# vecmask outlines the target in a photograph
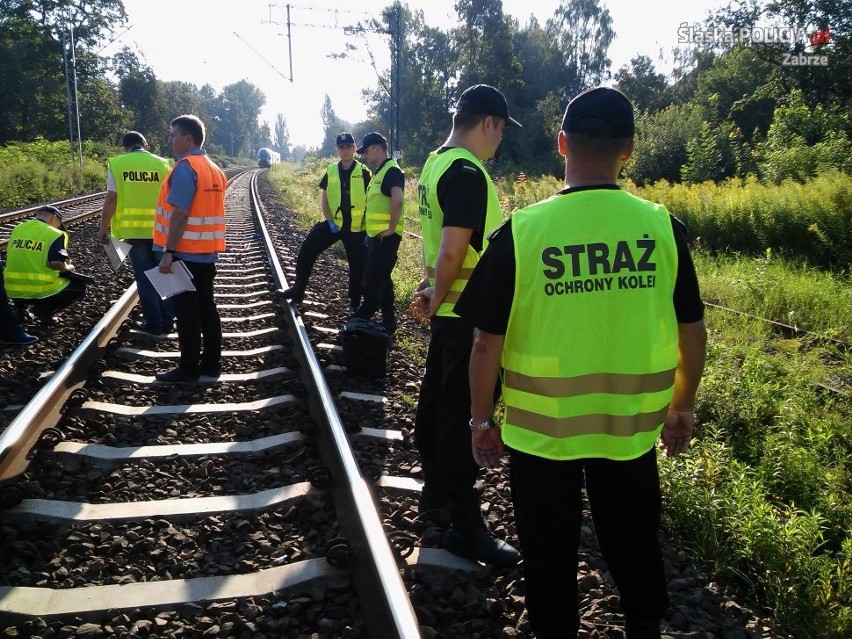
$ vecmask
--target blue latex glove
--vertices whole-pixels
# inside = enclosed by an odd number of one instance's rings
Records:
[[[339,232],[339,228],[333,220],[327,220],[328,225],[331,232],[331,233],[335,234],[335,233]]]

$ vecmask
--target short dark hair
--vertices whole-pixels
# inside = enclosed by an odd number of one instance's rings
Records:
[[[136,131],[129,131],[123,135],[121,145],[126,148],[142,147],[147,146],[147,142],[144,136],[140,133]]]
[[[205,127],[202,121],[197,116],[189,114],[184,114],[175,118],[170,122],[170,126],[177,128],[183,133],[192,137],[194,143],[199,147],[203,145],[205,138]]]
[[[611,161],[616,160],[625,150],[633,138],[629,137],[625,138],[597,137],[580,133],[574,133],[566,132],[567,144],[569,149],[588,159]]]
[[[456,111],[452,115],[453,128],[458,131],[463,132],[469,131],[479,125],[489,115],[466,113]],[[495,118],[500,116],[491,116]]]

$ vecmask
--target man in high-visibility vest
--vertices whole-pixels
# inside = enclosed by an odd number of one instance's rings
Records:
[[[155,221],[156,207],[161,185],[169,171],[168,161],[147,151],[148,144],[141,132],[129,131],[123,136],[122,143],[125,153],[110,158],[108,162],[107,193],[102,210],[98,239],[101,244],[108,244],[110,235],[131,245],[128,255],[136,281],[143,321],[135,323],[138,331],[153,335],[169,333],[173,325],[173,314],[154,288],[145,271],[157,266],[160,257],[154,253],[152,235]]]
[[[579,626],[577,568],[583,507],[581,491],[585,486],[601,550],[621,595],[627,639],[660,638],[660,624],[669,603],[658,536],[661,504],[656,445],[658,438],[671,457],[687,450],[693,432],[695,399],[705,360],[706,333],[697,279],[687,245],[685,227],[662,206],[625,193],[616,184],[620,170],[633,151],[634,122],[632,105],[621,92],[600,86],[577,95],[567,107],[558,136],[558,149],[565,158],[565,189],[550,198],[515,212],[495,233],[454,310],[477,326],[470,366],[472,447],[475,461],[486,468],[499,465],[504,445],[510,450],[512,496],[524,567],[526,605],[532,628],[539,639],[575,636]],[[501,427],[495,424],[493,389],[501,370],[505,411]]]
[[[508,126],[521,126],[509,114],[508,104],[502,93],[493,87],[480,84],[467,89],[459,97],[452,120],[452,130],[443,145],[429,155],[419,178],[418,199],[423,240],[424,276],[416,291],[419,315],[431,318],[431,337],[416,411],[414,434],[424,475],[424,483],[419,502],[419,514],[440,524],[449,516],[450,527],[444,538],[444,547],[455,554],[496,565],[515,565],[521,558],[516,549],[490,532],[482,518],[479,496],[474,488],[478,470],[471,453],[468,424],[470,400],[469,385],[469,362],[474,330],[472,324],[454,313],[453,308],[492,233],[503,220],[497,192],[483,162],[493,157]]]
[[[356,318],[370,320],[376,311],[381,310],[383,327],[392,336],[396,329],[393,287],[391,273],[396,263],[398,250],[404,229],[403,208],[404,175],[395,159],[388,157],[388,141],[376,131],[367,134],[357,152],[372,171],[372,176],[366,195],[365,227],[366,233],[366,259],[362,292],[363,300],[352,316]]]
[[[370,181],[370,170],[355,158],[355,142],[351,133],[343,132],[336,137],[336,150],[340,161],[328,165],[319,185],[321,192],[321,208],[323,219],[310,230],[301,246],[297,257],[295,282],[292,287],[284,291],[283,296],[298,302],[302,301],[314,265],[320,254],[338,241],[343,243],[349,267],[349,278],[348,293],[350,314],[360,305],[365,256],[365,234],[364,217],[366,198],[366,190]]]
[[[37,212],[35,218],[17,225],[12,231],[7,246],[7,258],[4,274],[6,294],[15,302],[21,320],[26,318],[26,307],[31,306],[33,314],[44,328],[55,324],[55,314],[84,296],[86,289],[85,282],[74,275],[75,269],[67,251],[68,239],[61,212],[54,206],[43,206]]]
[[[191,274],[195,290],[179,293],[169,299],[176,316],[180,353],[178,367],[156,375],[158,381],[169,383],[189,383],[197,381],[200,375],[217,378],[221,372],[222,335],[220,318],[214,297],[214,282],[219,254],[225,250],[225,197],[227,178],[201,148],[205,138],[204,124],[196,115],[182,115],[171,121],[169,138],[176,162],[160,190],[153,236],[154,250],[160,252],[159,269],[160,273],[172,273],[180,261]]]

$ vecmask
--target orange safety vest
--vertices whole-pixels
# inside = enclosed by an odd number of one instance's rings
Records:
[[[157,208],[153,237],[154,246],[166,247],[173,205],[168,202],[172,174],[180,162],[188,162],[197,176],[196,191],[189,210],[189,215],[184,232],[178,243],[174,248],[177,252],[202,254],[221,252],[225,250],[225,209],[224,204],[227,179],[223,172],[205,155],[191,154],[186,156],[177,163],[161,186]]]

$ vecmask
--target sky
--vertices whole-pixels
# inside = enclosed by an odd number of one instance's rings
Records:
[[[288,49],[286,3],[267,0],[240,0],[228,4],[207,0],[123,0],[131,27],[100,53],[108,56],[126,45],[137,51],[161,81],[182,80],[201,86],[208,83],[218,90],[244,79],[258,87],[268,98],[259,120],[268,122],[273,133],[277,114],[284,114],[292,145],[320,146],[323,136],[320,113],[326,93],[338,118],[354,123],[365,119],[367,110],[361,96],[362,89],[377,87],[377,75],[370,58],[381,73],[389,68],[389,37],[375,32],[362,37],[346,36],[343,27],[378,17],[391,0],[301,0],[290,5],[292,64]],[[661,50],[671,58],[671,50],[677,46],[679,24],[702,22],[709,10],[727,4],[726,0],[667,1],[663,0],[600,0],[610,11],[616,36],[610,49],[613,74],[639,53],[652,57],[661,73],[669,70],[664,62],[657,62]],[[516,18],[522,27],[533,14],[542,24],[554,14],[560,0],[503,0],[504,12]],[[404,3],[414,10],[422,9],[428,25],[444,29],[455,26],[454,0],[410,0]],[[355,48],[346,59],[329,57],[343,52],[349,44]]]

